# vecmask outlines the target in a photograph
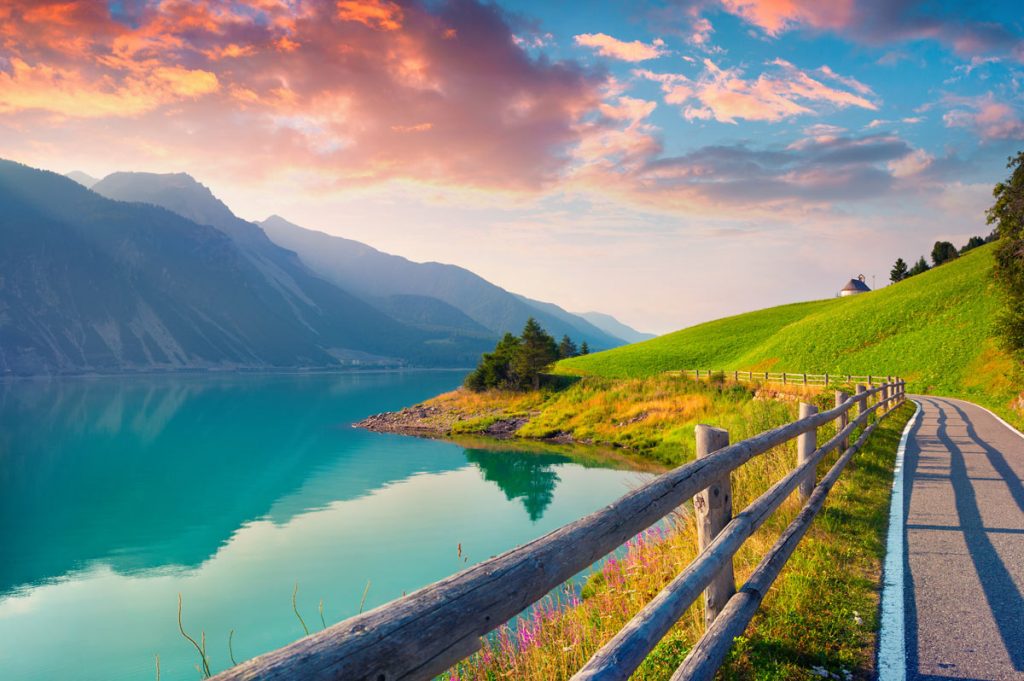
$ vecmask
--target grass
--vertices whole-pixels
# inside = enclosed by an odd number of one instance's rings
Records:
[[[609,378],[645,378],[670,370],[700,368],[845,374],[892,374],[908,380],[908,391],[960,397],[985,405],[1018,425],[1024,425],[1024,415],[1019,409],[1024,382],[1019,367],[998,348],[992,324],[1001,307],[1001,295],[991,282],[992,244],[972,250],[961,258],[899,283],[862,295],[780,306],[700,324],[641,343],[559,362],[557,370],[562,373]]]
[[[845,677],[867,680],[872,677],[880,573],[883,556],[893,462],[901,431],[914,409],[908,403],[887,418],[840,478],[820,515],[799,546],[720,673],[722,679],[816,679],[814,667]],[[696,531],[687,512],[674,518],[672,528],[653,528],[630,541],[623,552],[607,561],[591,576],[579,594],[570,588],[545,600],[524,617],[488,636],[481,651],[452,668],[443,678],[460,681],[505,679],[544,680],[569,678],[645,604],[696,556]],[[653,651],[633,679],[667,679],[703,632],[703,606],[698,600]],[[791,469],[796,460],[792,442],[746,464],[732,474],[736,508],[743,508]],[[735,560],[737,582],[741,583],[801,507],[793,497],[742,547]],[[825,471],[834,456],[819,468]]]
[[[479,434],[499,420],[522,419],[526,421],[515,433],[517,438],[544,439],[618,448],[665,466],[674,466],[693,459],[694,453],[694,425],[712,420],[730,431],[735,442],[796,418],[798,400],[821,400],[821,406],[830,406],[831,395],[803,386],[764,386],[700,382],[681,377],[659,375],[644,378],[626,379],[587,377],[562,390],[520,393],[453,391],[428,401],[427,405],[440,407],[452,435]]]

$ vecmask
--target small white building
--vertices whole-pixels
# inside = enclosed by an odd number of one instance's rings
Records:
[[[872,291],[865,283],[865,276],[862,274],[855,279],[851,279],[840,291],[838,296],[843,297],[855,295],[862,293]]]

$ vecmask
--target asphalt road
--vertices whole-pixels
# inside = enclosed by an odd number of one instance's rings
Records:
[[[922,405],[923,413],[909,436],[905,456],[905,496],[906,540],[905,595],[907,678],[911,680],[950,679],[1024,680],[1024,439],[986,411],[968,402],[927,396],[911,396]]]

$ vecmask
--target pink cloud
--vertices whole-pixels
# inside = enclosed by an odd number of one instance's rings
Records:
[[[961,127],[973,130],[984,141],[1001,140],[1017,140],[1024,139],[1024,118],[1020,111],[1004,102],[998,101],[989,93],[980,97],[968,98],[948,98],[947,102],[955,106],[942,117],[946,127]]]
[[[295,3],[281,0],[164,0],[126,4],[132,16],[115,16],[106,1],[8,3],[0,27],[0,44],[8,61],[0,70],[0,122],[33,130],[36,138],[66,139],[78,149],[102,138],[109,148],[132,146],[140,155],[229,164],[235,158],[237,173],[307,172],[341,187],[398,179],[504,189],[538,189],[560,178],[582,136],[582,121],[599,106],[607,76],[574,63],[532,58],[517,43],[501,9],[469,0],[446,3],[338,0]]]
[[[965,18],[953,3],[948,11],[936,11],[934,4],[921,0],[837,0],[830,2],[815,0],[717,0],[717,5],[775,37],[790,30],[803,29],[834,32],[864,43],[878,45],[925,39],[935,40],[950,47],[959,54],[969,56],[991,53],[1004,54],[1024,62],[1024,51],[1019,33],[994,23]],[[705,7],[712,4],[712,0],[697,3]],[[899,55],[891,52],[890,57]]]
[[[825,65],[819,71],[827,77],[846,86],[855,85],[856,93],[828,85],[780,58],[769,63],[776,68],[771,72],[762,73],[755,79],[745,78],[742,70],[722,68],[709,59],[704,59],[704,73],[695,80],[679,74],[660,74],[649,71],[635,71],[636,75],[661,83],[667,103],[683,106],[686,119],[713,119],[727,123],[736,123],[736,119],[778,121],[795,116],[815,113],[814,105],[825,104],[840,108],[853,106],[876,111],[877,105],[865,97],[871,90],[855,80],[840,76]]]
[[[630,62],[638,62],[657,58],[667,53],[663,39],[656,39],[651,44],[636,40],[628,42],[620,40],[603,33],[576,35],[574,39],[577,45],[596,49],[600,55]]]

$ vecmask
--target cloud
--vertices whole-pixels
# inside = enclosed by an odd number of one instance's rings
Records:
[[[660,83],[667,103],[683,106],[683,115],[688,119],[713,119],[726,123],[736,123],[737,119],[768,121],[778,121],[796,116],[817,113],[812,105],[827,104],[839,109],[853,106],[877,111],[878,105],[866,97],[872,94],[872,90],[854,79],[841,76],[825,65],[816,71],[817,78],[779,58],[768,63],[772,70],[761,74],[755,79],[746,78],[740,69],[721,68],[709,59],[704,59],[704,72],[695,80],[680,74],[663,74],[645,70],[634,71],[635,75]],[[852,88],[855,92],[823,83],[826,79],[838,82],[845,88]]]
[[[1024,117],[1019,109],[1005,102],[996,100],[992,92],[976,97],[947,97],[944,101],[953,107],[942,117],[946,127],[961,127],[971,129],[984,141],[1003,140],[1024,140]]]
[[[341,188],[397,180],[509,190],[537,190],[561,178],[581,137],[583,119],[597,110],[608,77],[602,70],[528,54],[515,40],[509,20],[499,7],[470,0],[411,1],[153,0],[127,3],[19,1],[5,3],[0,40],[6,60],[0,62],[0,122],[31,129],[37,137],[64,138],[74,129],[77,147],[100,137],[112,146],[132,146],[143,156],[162,158],[172,152],[179,158],[234,165],[236,172],[259,176],[296,171]],[[105,121],[120,120],[115,131]]]
[[[833,32],[866,44],[883,45],[926,39],[938,41],[964,56],[1003,54],[1024,62],[1024,46],[1020,32],[989,18],[974,18],[979,14],[997,7],[999,3],[992,3],[988,6],[979,5],[966,12],[964,7],[954,2],[944,5],[922,0],[838,0],[832,2],[821,2],[817,0],[719,0],[718,5],[774,37],[795,29],[807,29]],[[713,3],[709,0],[697,4],[707,7]],[[889,53],[889,58],[898,58],[900,53]]]
[[[577,45],[596,49],[600,55],[629,62],[638,62],[657,58],[667,53],[664,41],[656,38],[651,44],[636,40],[629,42],[622,41],[603,33],[575,35],[574,39]]]

